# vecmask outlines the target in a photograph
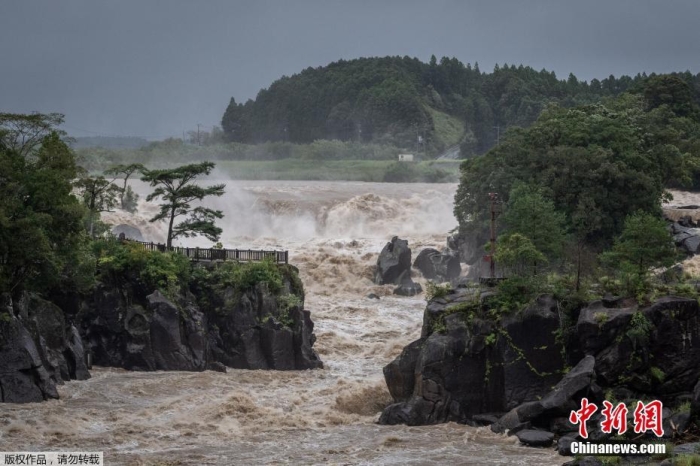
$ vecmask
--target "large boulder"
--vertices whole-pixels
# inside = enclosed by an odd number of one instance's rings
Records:
[[[423,290],[421,284],[414,282],[411,278],[407,278],[402,280],[401,284],[393,290],[393,294],[403,296],[414,296],[420,294]]]
[[[459,258],[455,255],[451,254],[443,254],[435,249],[427,248],[421,251],[412,265],[419,270],[425,278],[441,282],[451,281],[459,277],[461,270]]]
[[[395,236],[392,240],[385,245],[378,258],[374,280],[376,284],[380,285],[389,284],[395,284],[400,285],[405,277],[410,277],[411,259],[411,250],[408,246],[407,240],[403,240]]]
[[[690,227],[691,223],[685,220],[682,225],[680,222],[675,222],[671,224],[670,229],[675,244],[680,249],[689,255],[694,255],[698,253],[700,248],[700,229],[692,227]]]

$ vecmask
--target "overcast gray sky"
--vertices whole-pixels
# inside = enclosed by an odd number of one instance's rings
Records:
[[[304,0],[247,1],[201,0],[0,0],[0,112],[60,112],[66,115],[66,129],[74,136],[103,135],[136,135],[154,139],[178,135],[200,123],[208,127],[218,124],[231,96],[243,102],[279,77],[338,60],[369,56],[408,55],[427,61],[431,54],[453,56],[466,63],[478,62],[482,71],[491,71],[495,63],[523,64],[555,71],[561,79],[572,72],[582,80],[639,72],[700,71],[700,1],[694,0],[501,0],[364,1]]]

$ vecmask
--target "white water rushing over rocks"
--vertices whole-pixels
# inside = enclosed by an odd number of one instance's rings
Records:
[[[447,232],[456,225],[451,209],[456,185],[355,183],[345,182],[228,181],[225,195],[209,204],[224,211],[222,244],[228,248],[289,249],[291,263],[298,267],[307,292],[306,306],[312,313],[317,339],[315,347],[324,363],[325,369],[293,372],[230,370],[226,374],[214,372],[132,372],[108,368],[95,368],[89,381],[74,381],[59,387],[60,400],[27,405],[0,405],[0,451],[34,450],[43,451],[104,451],[107,465],[144,465],[353,464],[381,464],[554,465],[566,461],[552,450],[539,450],[520,446],[516,438],[493,434],[488,428],[475,428],[453,423],[433,426],[380,426],[375,423],[382,408],[391,402],[381,370],[407,344],[420,336],[424,297],[393,297],[391,286],[375,286],[371,279],[379,251],[394,234],[407,239],[415,257],[423,247],[443,248]],[[142,202],[136,218],[120,211],[102,216],[109,223],[129,223],[141,229],[147,240],[162,241],[164,226],[147,223],[156,207]],[[187,245],[210,247],[211,243],[202,239],[189,239]],[[381,300],[366,299],[368,292],[382,296]],[[139,193],[147,192],[145,186],[137,186]]]

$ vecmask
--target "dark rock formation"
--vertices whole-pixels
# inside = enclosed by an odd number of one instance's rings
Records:
[[[689,255],[693,255],[699,253],[700,243],[700,230],[691,226],[695,223],[688,219],[682,222],[673,222],[670,227],[674,242],[677,247]]]
[[[258,283],[254,289],[244,294],[236,301],[233,295],[233,289],[228,291],[221,306],[206,313],[211,319],[208,338],[211,358],[233,368],[290,370],[295,369],[311,369],[323,366],[312,347],[315,341],[310,313],[299,305],[286,309],[281,308],[275,296],[269,292],[265,283]]]
[[[421,285],[412,281],[409,277],[408,279],[403,280],[401,284],[393,290],[393,294],[404,296],[413,296],[422,293],[423,290]]]
[[[461,270],[459,258],[455,255],[449,254],[443,254],[435,249],[428,248],[421,251],[412,265],[419,270],[425,278],[439,282],[446,282],[451,281],[459,277]]]
[[[554,434],[550,432],[538,430],[527,429],[527,430],[518,431],[515,435],[523,444],[534,447],[548,447],[552,445],[554,438]]]
[[[260,281],[246,291],[215,285],[201,291],[205,296],[199,301],[189,292],[182,292],[171,299],[159,291],[149,292],[138,277],[126,276],[109,283],[97,283],[90,296],[60,301],[70,309],[67,313],[56,305],[33,294],[25,294],[14,303],[8,294],[0,296],[0,401],[11,402],[39,401],[58,397],[56,385],[72,379],[84,380],[90,377],[86,360],[86,350],[96,365],[146,371],[157,370],[201,371],[207,369],[225,372],[227,366],[235,368],[293,370],[323,367],[313,348],[315,337],[309,311],[303,309],[303,288],[292,266],[281,266],[281,286],[277,284],[275,293],[270,292],[266,281]],[[66,314],[79,325],[80,331],[65,319]]]
[[[578,320],[562,334],[557,302],[550,296],[541,296],[523,311],[496,319],[490,311],[493,297],[466,289],[458,289],[447,296],[431,300],[426,307],[421,338],[408,346],[384,371],[389,390],[396,402],[385,409],[378,422],[385,424],[404,423],[414,425],[452,421],[481,425],[490,420],[493,432],[518,434],[527,445],[550,445],[555,435],[566,436],[559,443],[559,450],[566,455],[577,429],[568,419],[569,414],[580,407],[582,397],[599,405],[608,396],[628,404],[640,399],[660,399],[668,408],[663,416],[667,437],[677,437],[700,412],[700,307],[697,300],[671,296],[661,298],[646,307],[640,307],[632,300],[612,297],[590,303],[578,312],[568,311]],[[589,422],[590,441],[602,441],[611,436],[594,427],[602,420],[600,410]],[[689,399],[692,412],[673,411]],[[495,421],[490,413],[507,411]]]
[[[550,299],[542,298],[519,316],[506,320],[500,325],[476,316],[472,305],[477,297],[470,290],[458,289],[447,296],[431,301],[425,310],[422,338],[408,346],[399,358],[385,367],[385,376],[391,392],[398,403],[387,408],[380,418],[380,423],[429,424],[448,421],[466,422],[475,414],[503,411],[526,401],[534,401],[547,388],[551,387],[562,376],[555,369],[562,368],[561,347],[555,340],[554,330],[558,321]],[[410,374],[414,374],[415,381],[411,395],[407,400],[408,391],[411,387]],[[523,362],[523,353],[532,359]],[[531,343],[519,346],[529,338]]]
[[[31,294],[24,294],[16,303],[7,295],[0,296],[0,401],[20,403],[41,401],[51,398],[58,398],[56,385],[72,379],[84,380],[90,377],[85,364],[85,357],[78,332],[72,325],[67,324],[60,309],[51,303]]]
[[[408,246],[408,242],[395,236],[392,240],[385,245],[381,252],[377,261],[377,267],[374,280],[376,284],[382,285],[387,284],[395,284],[400,285],[406,277],[410,278],[411,258],[411,250]]]
[[[132,370],[177,370],[198,371],[208,369],[221,370],[220,364],[233,368],[290,370],[315,368],[323,366],[312,347],[315,340],[310,314],[297,305],[283,310],[277,302],[277,297],[268,291],[266,284],[261,282],[252,290],[237,297],[232,289],[223,291],[211,308],[200,309],[192,296],[183,296],[176,304],[157,291],[142,298],[130,287],[118,288],[102,285],[95,289],[93,300],[82,315],[82,326],[86,342],[91,347],[96,365],[122,367]]]
[[[471,234],[467,234],[457,233],[447,238],[447,248],[455,252],[461,262],[471,265],[481,261],[484,254],[483,246],[489,241],[488,233],[480,230]]]
[[[81,316],[81,323],[86,344],[90,347],[94,356],[94,365],[121,367],[131,370],[204,370],[206,366],[206,322],[201,312],[190,303],[178,307],[157,291],[147,296],[141,302],[131,289],[120,289],[100,284],[94,291],[92,301],[87,304],[87,308]]]

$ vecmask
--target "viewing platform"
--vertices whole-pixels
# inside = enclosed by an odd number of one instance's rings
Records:
[[[145,250],[165,252],[168,251],[181,254],[193,261],[224,261],[257,262],[267,260],[271,260],[278,264],[288,264],[288,251],[268,250],[254,250],[205,248],[172,247],[168,248],[165,244],[158,243],[127,240],[128,242],[142,245]]]

